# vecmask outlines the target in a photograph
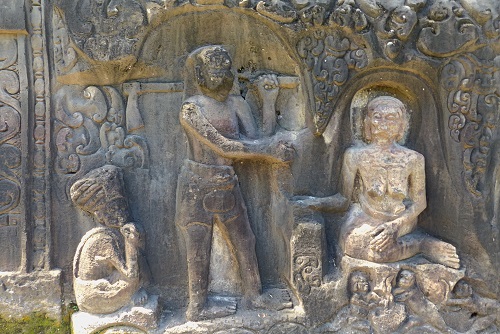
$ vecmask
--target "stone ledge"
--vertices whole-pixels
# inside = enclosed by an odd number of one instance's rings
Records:
[[[0,315],[4,317],[13,318],[19,318],[30,314],[34,312],[40,312],[45,313],[48,317],[60,320],[62,313],[62,295],[61,270],[53,270],[51,271],[43,271],[28,273],[0,272]]]

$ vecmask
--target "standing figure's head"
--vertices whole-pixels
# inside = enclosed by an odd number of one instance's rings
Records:
[[[361,271],[356,271],[351,274],[349,287],[352,294],[356,293],[365,295],[364,294],[368,293],[370,289],[369,280],[366,273],[365,273]]]
[[[228,51],[221,46],[207,46],[195,50],[189,55],[187,64],[190,66],[194,66],[194,73],[196,78],[196,82],[202,93],[223,102],[227,97],[232,89],[234,80],[234,76],[231,69],[232,67],[232,62]]]
[[[122,172],[120,168],[112,165],[105,165],[105,166],[92,170],[81,179],[76,182],[71,186],[70,193],[72,201],[84,211],[89,213],[94,216],[98,223],[110,227],[120,228],[130,221],[130,217],[128,205],[125,195]]]
[[[398,275],[396,284],[398,288],[401,288],[406,290],[411,288],[415,285],[416,281],[415,275],[412,271],[404,269],[400,271]]]
[[[394,142],[398,142],[404,137],[406,129],[406,109],[403,103],[399,100],[393,97],[387,96],[380,96],[368,102],[367,109],[367,114],[364,123],[365,137],[368,142],[375,142],[381,140]]]

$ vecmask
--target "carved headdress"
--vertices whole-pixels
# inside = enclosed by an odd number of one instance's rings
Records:
[[[124,190],[123,177],[121,169],[112,165],[105,165],[105,166],[92,170],[81,179],[74,183],[70,190],[70,194],[72,201],[84,211],[90,213],[102,225],[120,227],[130,221],[130,217],[128,205]]]

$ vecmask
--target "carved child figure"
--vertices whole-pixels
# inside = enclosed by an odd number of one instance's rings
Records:
[[[397,143],[404,137],[407,116],[404,104],[398,99],[387,96],[380,96],[368,103],[364,126],[367,143],[346,149],[342,166],[343,196],[348,199],[352,197],[356,178],[359,178],[360,189],[359,202],[352,205],[346,221],[341,228],[340,237],[340,244],[343,254],[368,261],[383,263],[400,261],[421,253],[432,261],[454,268],[459,268],[459,259],[454,246],[424,234],[412,233],[416,226],[418,215],[426,208],[424,156]]]
[[[350,304],[343,308],[336,316],[333,322],[326,324],[320,328],[319,333],[328,332],[351,331],[357,333],[368,333],[372,332],[369,317],[370,312],[380,305],[382,299],[376,293],[370,290],[370,284],[368,276],[365,272],[360,271],[356,271],[350,274],[348,285],[348,290],[350,294]]]
[[[178,179],[176,221],[182,232],[186,245],[189,282],[189,303],[186,315],[187,319],[194,321],[229,315],[235,312],[235,305],[208,305],[207,296],[213,225],[217,223],[233,252],[238,264],[242,282],[244,303],[251,307],[269,306],[278,309],[290,306],[289,296],[283,298],[266,298],[261,294],[261,284],[255,249],[255,238],[248,219],[246,207],[241,194],[237,177],[232,166],[235,159],[258,159],[273,162],[285,162],[292,159],[293,152],[290,146],[281,140],[280,136],[249,141],[245,140],[243,136],[254,139],[258,134],[250,108],[246,101],[240,95],[230,95],[233,85],[232,61],[227,51],[222,46],[208,46],[197,49],[190,54],[186,63],[186,74],[195,76],[198,94],[190,97],[184,101],[180,115],[180,120],[188,139],[189,146],[188,157],[185,161]],[[257,85],[263,99],[263,109],[274,108],[278,91],[276,76],[264,76]],[[193,79],[187,77],[186,82]]]
[[[143,305],[147,300],[148,296],[142,288],[140,259],[142,246],[141,230],[138,224],[130,222],[128,204],[124,194],[124,189],[121,170],[117,167],[111,165],[107,165],[93,170],[71,186],[70,193],[72,201],[84,211],[93,215],[97,222],[104,226],[94,228],[85,234],[79,244],[74,259],[74,279],[73,283],[77,304],[80,310],[96,314],[105,314],[112,313],[127,305]]]
[[[455,324],[460,325],[456,329],[462,332],[473,333],[484,332],[496,332],[500,323],[500,303],[496,300],[480,296],[473,292],[471,285],[464,280],[460,280],[455,285],[444,307],[445,315],[445,319]]]
[[[393,290],[394,300],[405,304],[409,309],[410,313],[417,316],[424,321],[438,329],[444,333],[457,333],[450,328],[449,328],[441,316],[436,306],[426,298],[416,283],[416,278],[413,272],[405,269],[399,272],[396,282],[396,286]]]

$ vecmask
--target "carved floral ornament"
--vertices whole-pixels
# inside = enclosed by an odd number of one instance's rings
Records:
[[[21,153],[14,140],[19,135],[21,127],[21,106],[18,99],[19,87],[19,77],[16,71],[17,57],[17,43],[15,39],[11,38],[7,38],[0,41],[0,216],[14,209],[19,203],[21,191],[19,177],[16,171],[21,166]]]
[[[143,137],[130,133],[131,130],[127,128],[126,112],[122,96],[115,88],[106,86],[101,88],[93,86],[86,87],[76,86],[63,86],[55,95],[55,112],[56,118],[54,131],[57,156],[56,158],[55,167],[60,175],[77,176],[88,170],[92,163],[87,166],[81,161],[100,161],[124,168],[148,168],[149,154],[147,145]]]

